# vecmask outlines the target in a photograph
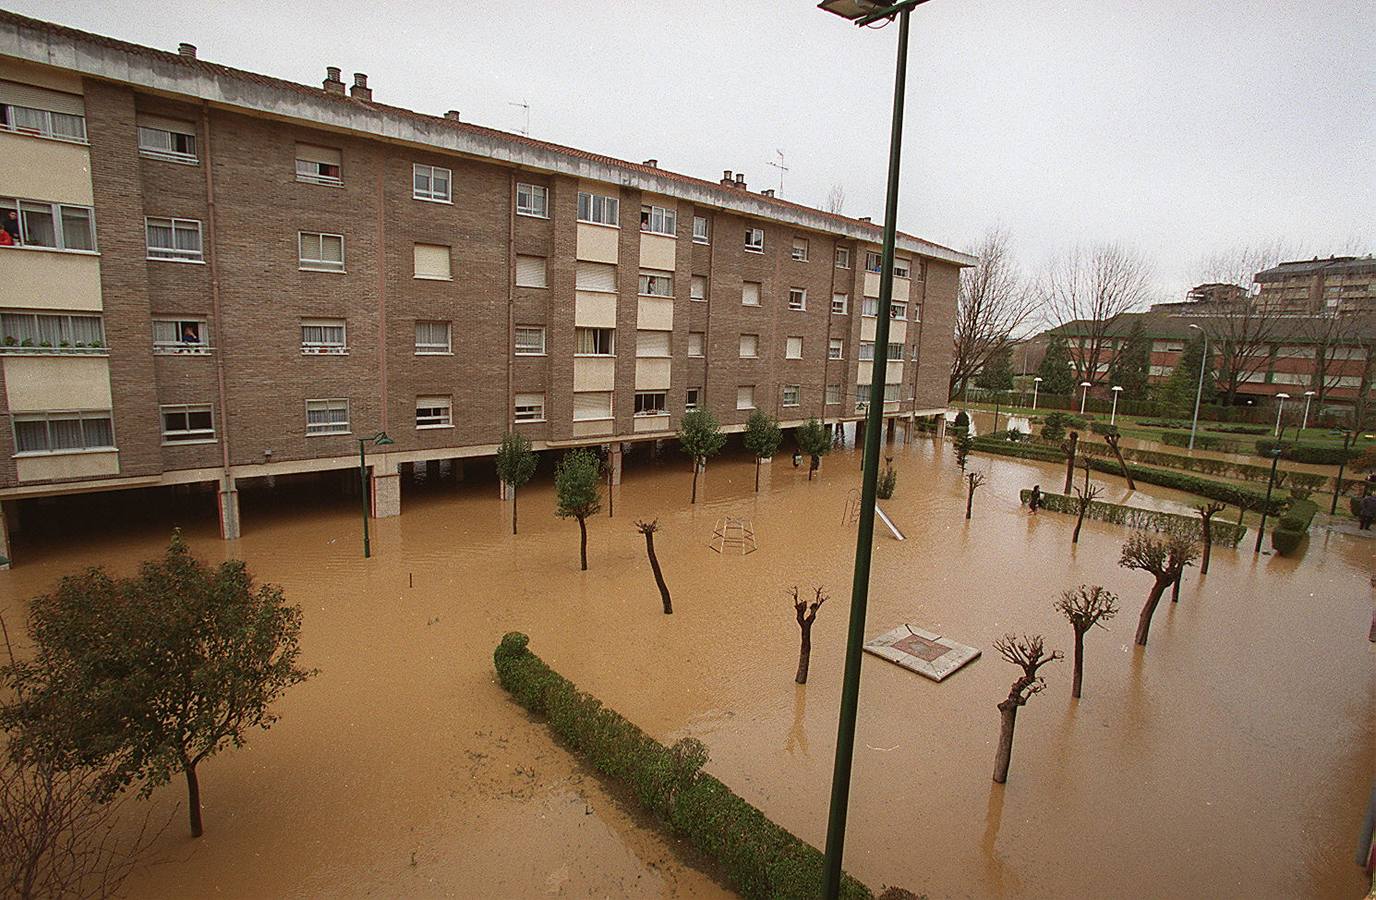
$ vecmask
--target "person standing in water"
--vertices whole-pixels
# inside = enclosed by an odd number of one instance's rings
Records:
[[[1041,504],[1041,493],[1039,484],[1034,486],[1030,494],[1028,503],[1029,509],[1031,514],[1036,514]]]

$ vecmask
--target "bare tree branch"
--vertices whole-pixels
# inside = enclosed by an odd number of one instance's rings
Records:
[[[1152,265],[1137,251],[1119,244],[1102,244],[1091,246],[1077,245],[1053,258],[1038,281],[1037,293],[1044,315],[1051,324],[1059,327],[1072,347],[1071,360],[1078,382],[1100,383],[1116,357],[1116,320],[1123,314],[1145,305],[1151,298]]]
[[[962,271],[958,295],[949,395],[954,396],[962,391],[970,380],[992,359],[1007,351],[1015,341],[1015,334],[1031,317],[1037,306],[1037,297],[1028,288],[1013,258],[1010,234],[1002,228],[990,228],[973,252],[980,258],[977,266]]]

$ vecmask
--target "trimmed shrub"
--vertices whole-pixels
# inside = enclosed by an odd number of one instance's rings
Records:
[[[1063,462],[1066,457],[1064,453],[1055,447],[1039,444],[1021,442],[1013,443],[1003,440],[995,440],[989,437],[981,437],[972,441],[971,449],[979,451],[1025,459],[1053,462]]]
[[[878,477],[876,487],[876,491],[878,499],[886,500],[891,499],[896,488],[897,478],[897,473],[890,464]]]
[[[1055,443],[1065,438],[1067,414],[1059,412],[1051,412],[1045,416],[1041,432],[1041,436],[1044,440]]]
[[[1213,450],[1221,452],[1237,452],[1241,451],[1241,445],[1236,441],[1210,435],[1196,433],[1194,444],[1197,449]],[[1185,433],[1166,432],[1161,435],[1161,442],[1171,446],[1189,447],[1189,435]]]
[[[1190,536],[1197,540],[1202,540],[1202,524],[1200,518],[1093,500],[1085,513],[1087,518],[1123,525],[1129,528]],[[1236,546],[1245,534],[1247,528],[1226,522],[1214,521],[1211,526],[1211,544],[1226,546]],[[1070,515],[1078,515],[1078,499],[1067,495],[1042,493],[1042,508]],[[1025,488],[1021,493],[1021,502],[1026,505],[1031,492]]]
[[[1281,458],[1303,463],[1334,466],[1348,462],[1360,455],[1360,451],[1352,449],[1345,450],[1340,446],[1325,446],[1299,445],[1268,439],[1256,441],[1256,455],[1269,459],[1272,452],[1277,448],[1281,448]]]
[[[1306,498],[1296,497],[1282,516],[1271,536],[1273,549],[1282,556],[1294,554],[1300,547],[1309,530],[1312,520],[1318,509],[1317,505]]]
[[[1140,427],[1172,429],[1188,429],[1191,425],[1190,421],[1170,420],[1139,420],[1136,424]]]
[[[1249,435],[1265,435],[1272,429],[1262,426],[1236,425],[1212,425],[1205,429],[1212,432]]]
[[[1296,553],[1307,536],[1302,533],[1279,529],[1272,531],[1271,540],[1272,546],[1280,556],[1289,556]]]
[[[1260,510],[1266,505],[1264,493],[1243,486],[1214,481],[1179,472],[1150,468],[1129,463],[1127,467],[1134,480],[1179,490],[1247,509]],[[1091,467],[1104,473],[1117,475],[1121,473],[1116,461],[1094,456],[1089,457]],[[1278,497],[1272,497],[1268,512],[1275,513],[1282,508],[1284,501]]]
[[[514,631],[505,635],[493,654],[499,682],[522,705],[533,713],[547,715],[550,727],[566,744],[599,771],[629,787],[641,803],[672,830],[718,862],[735,888],[747,898],[804,898],[820,896],[824,864],[822,853],[768,819],[761,811],[738,796],[718,780],[700,771],[708,756],[700,741],[686,737],[667,748],[594,698],[582,692],[528,650],[528,636]],[[840,896],[854,900],[873,897],[871,890],[849,876],[844,876]]]

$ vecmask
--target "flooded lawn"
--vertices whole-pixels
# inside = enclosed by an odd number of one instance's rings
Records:
[[[617,799],[505,696],[492,677],[491,652],[503,632],[522,629],[549,664],[663,741],[694,734],[712,750],[708,769],[783,825],[819,847],[824,839],[855,529],[843,519],[860,471],[853,451],[830,455],[812,484],[781,455],[753,494],[753,465],[741,455],[712,462],[698,490],[707,500],[690,509],[687,460],[670,450],[661,464],[631,457],[610,518],[590,520],[589,572],[578,572],[576,524],[555,519],[548,474],[522,492],[519,537],[490,480],[408,486],[401,517],[373,522],[373,560],[362,561],[356,500],[297,489],[243,496],[244,539],[226,546],[216,538],[210,505],[187,506],[180,516],[194,550],[206,557],[239,556],[304,608],[303,662],[322,674],[287,694],[277,726],[201,766],[207,836],[187,838],[182,808],[128,887],[130,895],[713,896],[727,892]],[[1088,521],[1078,547],[1070,547],[1071,517],[1021,510],[1019,488],[1060,489],[1064,467],[971,455],[971,466],[990,474],[966,523],[963,488],[949,448],[922,441],[890,451],[900,475],[896,497],[882,505],[909,539],[900,544],[878,529],[867,636],[907,622],[984,650],[983,657],[939,685],[866,655],[846,867],[873,887],[894,883],[931,896],[1359,897],[1364,887],[1351,855],[1376,759],[1368,576],[1374,543],[1318,531],[1301,561],[1217,549],[1207,579],[1189,570],[1179,604],[1162,603],[1145,653],[1132,646],[1132,629],[1151,576],[1117,568],[1122,528]],[[990,649],[1005,631],[1044,633],[1052,647],[1070,650],[1071,628],[1051,607],[1060,589],[1101,583],[1121,596],[1121,615],[1087,637],[1084,699],[1072,702],[1068,661],[1044,669],[1050,685],[1021,712],[1008,784],[991,783],[998,710],[1016,672]],[[24,599],[68,571],[97,562],[125,572],[166,544],[170,509],[59,538],[34,527],[16,542],[17,569],[0,575],[0,605],[13,623]],[[814,628],[810,684],[795,686],[798,631],[785,590],[796,584],[830,592]],[[719,517],[750,517],[760,549],[748,556],[720,555],[707,546]],[[676,612],[664,617],[634,519],[659,518],[656,543]],[[177,786],[154,794],[153,808],[166,817],[184,798]],[[1189,497],[1148,489],[1167,508],[1187,507]],[[1118,479],[1098,475],[1114,502],[1125,494]]]

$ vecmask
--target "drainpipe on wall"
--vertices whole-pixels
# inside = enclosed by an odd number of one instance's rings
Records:
[[[206,254],[211,287],[211,311],[219,345],[214,349],[219,427],[222,462],[222,481],[219,494],[221,532],[224,539],[233,540],[240,536],[238,497],[231,466],[225,373],[225,358],[227,346],[227,336],[222,315],[217,247],[217,207],[214,188],[212,144],[208,102],[201,105],[201,126],[204,154],[203,165],[207,206],[207,229]]]

